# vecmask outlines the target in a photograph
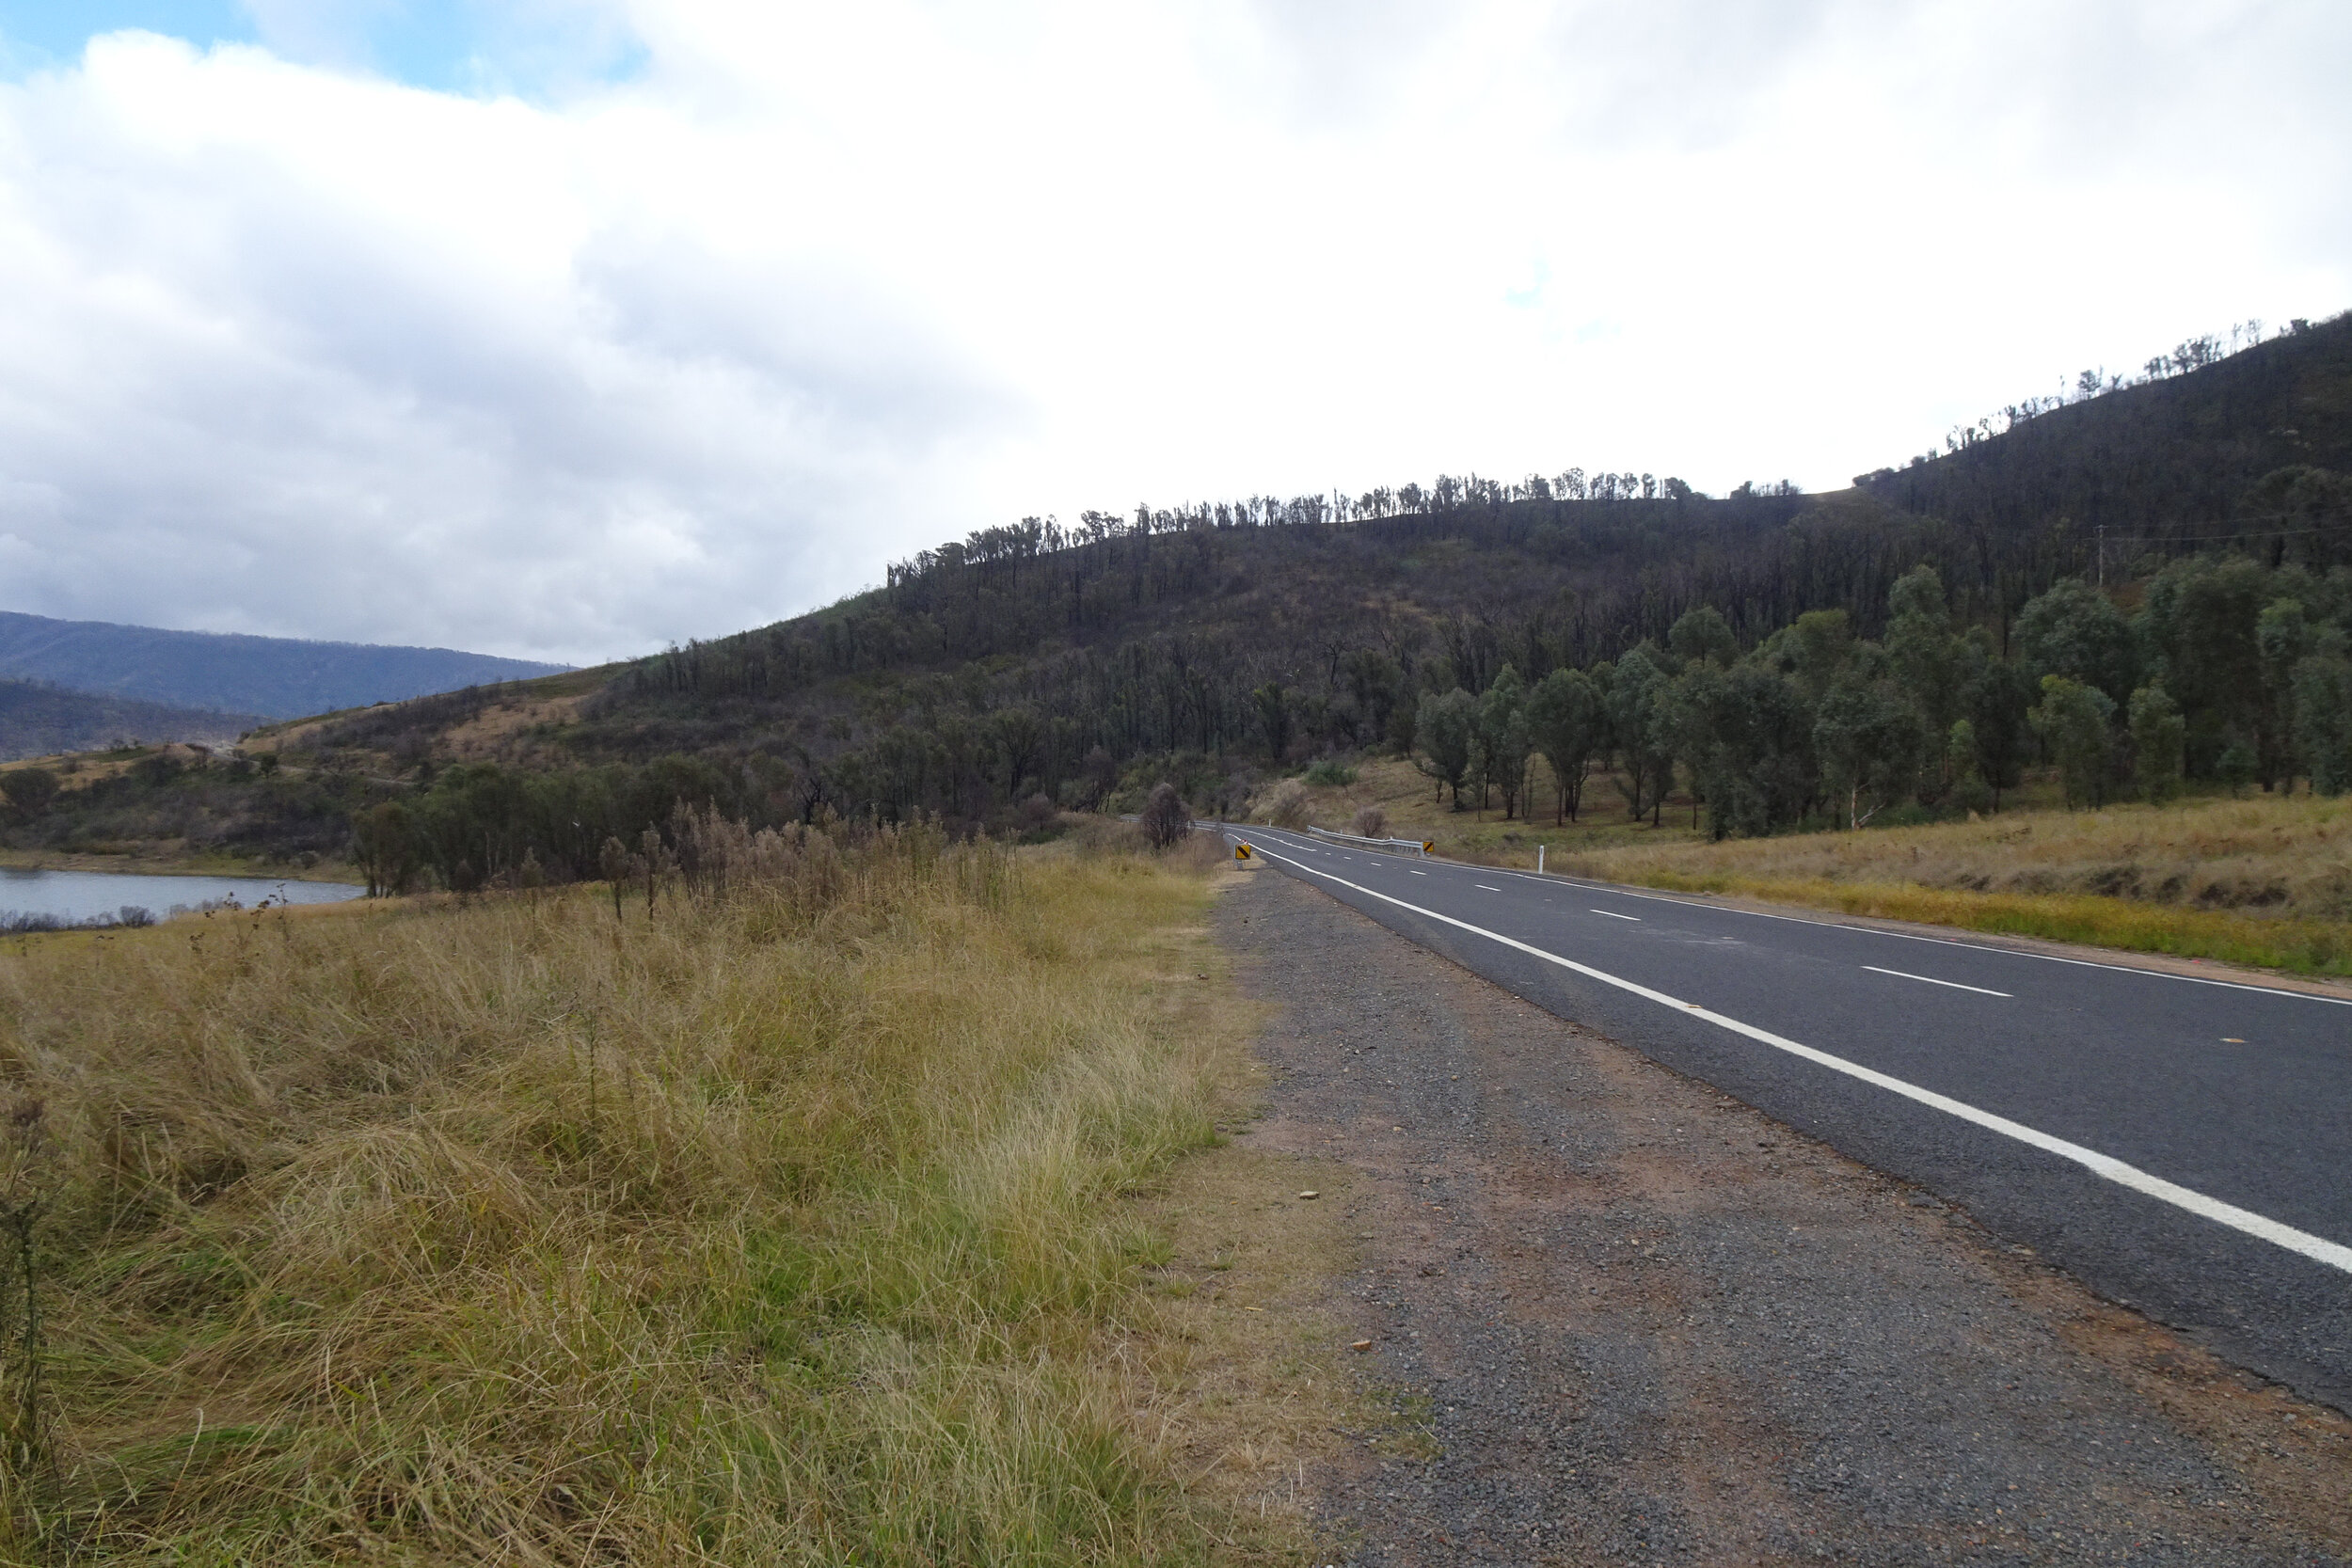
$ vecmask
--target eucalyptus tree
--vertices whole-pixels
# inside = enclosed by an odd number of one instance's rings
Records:
[[[1437,782],[1439,796],[1451,789],[1454,810],[1461,810],[1460,790],[1471,763],[1477,705],[1470,693],[1457,687],[1423,697],[1416,712],[1414,736],[1419,754],[1413,759],[1418,769]]]
[[[1942,580],[1932,567],[1923,564],[1897,580],[1889,595],[1890,617],[1883,647],[1895,676],[1913,705],[1924,736],[1944,739],[1962,717],[1965,687],[1970,673],[1972,645],[1952,627]],[[1947,748],[1940,745],[1925,757],[1918,787],[1923,802],[1938,800],[1955,779]]]
[[[1923,739],[1919,719],[1912,705],[1893,683],[1851,671],[1833,681],[1816,708],[1813,738],[1820,759],[1824,783],[1833,800],[1841,803],[1848,829],[1860,828],[1880,811],[1911,793],[1916,780]]]
[[[2077,579],[2062,579],[2022,608],[2014,629],[2023,662],[2036,678],[2056,675],[2097,689],[2112,705],[2125,698],[2135,686],[2139,656],[2132,627],[2107,596]]]
[[[1476,730],[1483,808],[1486,784],[1490,784],[1502,795],[1506,821],[1514,816],[1525,790],[1526,774],[1533,749],[1526,707],[1526,686],[1513,665],[1506,663],[1479,702]]]
[[[2087,801],[2095,808],[2104,804],[2107,770],[2112,752],[2111,722],[2116,705],[2098,687],[2055,673],[2042,677],[2042,699],[2030,715],[2033,727],[2059,768],[2067,805]]]
[[[2319,643],[2319,651],[2298,662],[2294,676],[2295,733],[2314,793],[2335,797],[2352,787],[2352,658],[2347,658],[2344,632],[2332,628]]]
[[[2161,805],[2178,791],[2183,774],[2185,725],[2180,705],[2159,686],[2146,686],[2134,691],[2128,708],[2127,723],[2133,745],[2133,775],[2149,804]]]
[[[1739,658],[1739,642],[1725,618],[1712,605],[1702,605],[1683,614],[1668,632],[1668,647],[1675,658],[1684,666],[1695,662],[1708,662],[1719,668],[1727,669]]]
[[[2039,691],[2026,672],[2015,663],[1986,657],[1963,691],[1963,707],[1978,776],[1990,791],[1992,807],[1997,814],[2002,791],[2018,786],[2033,736],[2029,718]]]
[[[1799,824],[1818,790],[1818,763],[1813,751],[1813,717],[1800,690],[1788,677],[1760,660],[1746,660],[1725,672],[1703,660],[1689,667],[1674,681],[1667,705],[1677,736],[1677,750],[1691,772],[1694,799],[1705,800],[1712,836],[1758,836]]]
[[[1650,643],[1637,645],[1615,663],[1607,699],[1607,714],[1624,771],[1620,785],[1632,818],[1650,814],[1654,825],[1661,818],[1663,799],[1671,784],[1674,760],[1673,735],[1665,702],[1670,677]]]
[[[1576,820],[1584,781],[1592,757],[1605,746],[1606,723],[1599,689],[1590,674],[1566,667],[1554,670],[1534,688],[1528,699],[1528,721],[1533,747],[1549,762],[1555,781],[1555,820]]]

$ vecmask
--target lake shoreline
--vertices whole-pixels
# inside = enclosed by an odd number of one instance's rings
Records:
[[[0,869],[119,873],[145,876],[223,878],[364,886],[365,879],[345,863],[327,862],[307,869],[277,864],[262,866],[233,857],[177,855],[155,853],[103,853],[37,851],[0,848]]]

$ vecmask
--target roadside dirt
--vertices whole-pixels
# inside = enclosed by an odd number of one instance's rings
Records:
[[[1341,1443],[1318,1443],[1306,1480],[1320,1562],[1935,1562],[2335,1563],[2352,1560],[2352,1422],[2229,1368],[2186,1340],[2106,1303],[1950,1210],[1617,1044],[1541,1012],[1275,871],[1238,878],[1215,916],[1246,991],[1280,1007],[1258,1044],[1270,1076],[1264,1115],[1238,1141],[1251,1154],[1344,1171],[1328,1195],[1358,1251],[1313,1290],[1281,1291],[1319,1339],[1370,1345],[1350,1357],[1358,1398],[1333,1402]]]

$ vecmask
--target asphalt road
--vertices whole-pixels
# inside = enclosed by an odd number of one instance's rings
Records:
[[[2101,1293],[2196,1336],[2231,1359],[2346,1411],[2352,1400],[2352,1004],[2312,994],[2043,956],[1987,944],[1724,908],[1639,890],[1366,851],[1277,830],[1224,828],[1265,861],[1550,1012],[1605,1033],[1854,1157],[1963,1207],[1993,1231],[2074,1273]]]

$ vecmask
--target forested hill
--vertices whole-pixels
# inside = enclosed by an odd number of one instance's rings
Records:
[[[222,796],[221,828],[310,850],[359,811],[371,859],[395,886],[420,863],[452,887],[502,875],[591,876],[685,803],[764,821],[834,812],[998,826],[1121,801],[1166,776],[1204,811],[1237,806],[1268,780],[1323,755],[1383,748],[1410,755],[1472,799],[1520,796],[1543,754],[1564,792],[1603,777],[1653,820],[1669,797],[1703,805],[1718,831],[1743,833],[1992,807],[2031,765],[2061,767],[2070,795],[2092,800],[2188,776],[2273,786],[2352,786],[2352,480],[2312,460],[2345,462],[2340,392],[2352,325],[2339,319],[2225,353],[2209,338],[2070,401],[2021,405],[1929,458],[1826,496],[1774,483],[1708,499],[1671,477],[1575,470],[1506,483],[1469,477],[1385,490],[1041,519],[984,531],[890,567],[884,586],[814,613],[598,673],[439,695],[296,727],[270,739],[292,766],[243,786],[285,796],[274,817]],[[74,804],[88,832],[151,810],[139,789],[230,788],[181,779],[126,782]],[[84,832],[54,816],[19,836]]]
[[[532,758],[641,763],[661,755],[768,758],[800,795],[850,811],[930,809],[978,816],[1029,792],[1088,795],[1093,774],[1178,753],[1248,771],[1322,752],[1406,742],[1421,698],[1456,689],[1483,694],[1506,664],[1530,683],[1556,669],[1590,670],[1645,645],[1663,650],[1687,614],[1712,609],[1739,649],[1753,649],[1811,610],[1843,610],[1852,635],[1880,638],[1899,578],[1931,566],[1955,626],[1980,628],[1994,657],[2009,658],[2019,611],[2059,581],[2100,575],[2095,522],[2109,521],[2109,574],[2153,573],[2168,556],[2251,546],[2265,562],[2327,570],[2345,555],[2344,482],[2309,460],[2346,461],[2344,401],[2352,319],[2336,319],[2225,352],[2216,339],[2196,339],[2132,382],[2102,380],[2073,402],[2024,404],[1952,441],[1950,452],[1823,497],[1778,483],[1709,499],[1670,477],[1575,471],[1507,483],[1449,477],[1391,491],[1084,515],[1073,528],[1038,519],[985,531],[891,567],[885,586],[823,610],[628,666],[561,729],[533,732]],[[427,755],[439,707],[425,703],[405,713],[365,716],[320,739]],[[2276,520],[2285,500],[2304,509],[2291,527]]]
[[[2293,556],[2295,542],[2340,518],[2349,504],[2342,487],[2308,481],[2300,468],[2352,473],[2352,312],[2317,324],[2303,324],[2232,354],[2214,337],[2198,338],[2150,362],[2143,376],[2114,388],[2085,372],[2072,399],[2026,400],[1947,437],[1946,453],[1858,478],[1857,483],[1901,511],[1943,518],[1961,530],[2012,533],[2061,527],[2075,541],[2105,527],[2110,564],[2236,538],[2278,562]]]
[[[0,677],[43,682],[63,688],[177,706],[285,718],[409,698],[489,682],[521,679],[556,673],[560,666],[437,648],[389,646],[182,631],[104,623],[67,621],[0,611]]]
[[[882,713],[891,688],[961,668],[961,693],[981,711],[1004,702],[1066,705],[1087,689],[1124,715],[1131,749],[1224,748],[1260,723],[1252,692],[1273,681],[1306,703],[1311,729],[1332,711],[1363,710],[1318,740],[1360,745],[1381,729],[1375,672],[1385,657],[1408,686],[1436,677],[1479,691],[1506,660],[1524,674],[1613,658],[1707,605],[1748,645],[1813,609],[1844,609],[1864,636],[1883,629],[1891,584],[1916,564],[1935,567],[1961,623],[1986,626],[2004,648],[2015,612],[2060,578],[2144,575],[2173,556],[2225,547],[2324,570],[2342,557],[2352,500],[2352,314],[2254,340],[2234,353],[2217,337],[2193,338],[2132,379],[2085,373],[2071,399],[2028,400],[1950,437],[1947,453],[1862,477],[1855,491],[1807,498],[1783,484],[1711,499],[1651,476],[1568,473],[1508,483],[1441,477],[1432,487],[1087,516],[1073,530],[1037,520],[980,532],[893,567],[888,587],[812,615],[671,653],[624,675],[605,711],[650,721],[671,739],[735,733],[777,703],[805,718],[811,694],[846,676],[860,681],[859,720]],[[1222,699],[1113,694],[1122,647],[1134,672],[1172,659],[1164,679]],[[1188,727],[1141,717],[1187,710]]]

